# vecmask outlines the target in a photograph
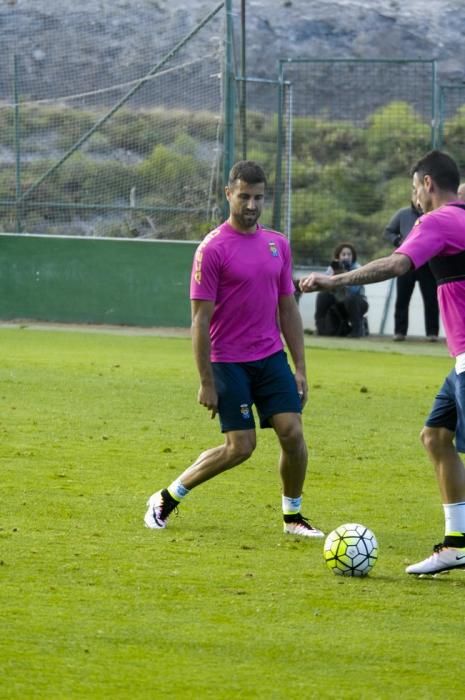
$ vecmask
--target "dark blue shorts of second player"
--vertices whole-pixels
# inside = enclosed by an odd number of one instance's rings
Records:
[[[222,432],[255,429],[255,422],[251,405],[255,405],[260,421],[260,427],[265,428],[270,427],[269,418],[279,413],[301,413],[302,407],[295,380],[284,351],[280,351],[259,361],[232,363],[212,363],[215,383],[218,394],[218,411]]]
[[[465,452],[465,372],[457,375],[454,368],[447,377],[436,397],[431,411],[426,421],[426,426],[436,428],[443,427],[455,433],[455,441],[457,452]]]

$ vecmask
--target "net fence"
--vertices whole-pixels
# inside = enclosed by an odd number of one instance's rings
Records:
[[[86,3],[73,14],[54,6],[53,16],[44,10],[39,14],[13,6],[4,16],[8,26],[6,55],[11,57],[1,74],[3,101],[0,105],[0,230],[69,235],[198,239],[217,217],[221,199],[219,177],[222,131],[222,86],[224,14],[220,3],[195,23],[189,16],[167,25],[164,31],[154,31],[153,14],[147,15],[147,4],[134,1],[132,19],[108,3]],[[104,51],[97,55],[96,46],[103,25],[112,27],[113,46],[109,39]],[[131,21],[145,22],[144,42],[132,39]],[[40,40],[33,51],[24,45],[24,37],[40,26]]]
[[[292,238],[295,261],[308,264],[327,264],[335,246],[342,241],[351,241],[362,258],[368,259],[381,253],[386,245],[382,238],[384,227],[398,208],[408,205],[410,197],[409,169],[413,162],[432,146],[432,123],[434,108],[434,63],[430,61],[379,61],[309,60],[281,61],[282,79],[292,84],[293,104],[292,150]]]
[[[239,15],[233,12],[234,80],[225,80],[225,48],[227,20],[224,3],[209,3],[210,11],[202,15],[176,12],[157,25],[153,14],[158,4],[135,0],[128,15],[126,3],[83,0],[71,14],[56,0],[37,0],[33,8],[14,4],[1,6],[6,61],[0,67],[0,161],[0,230],[68,235],[163,238],[198,240],[224,216],[225,133],[233,132],[232,159],[253,158],[263,165],[269,182],[268,203],[262,221],[290,235],[297,264],[325,264],[337,242],[350,239],[365,260],[384,251],[383,228],[396,209],[408,203],[410,191],[408,172],[412,162],[432,146],[435,103],[435,66],[433,61],[279,60],[261,76],[242,78]],[[462,92],[443,92],[443,141],[463,162]],[[229,83],[233,85],[233,115],[224,114]],[[96,51],[103,26],[106,30],[105,46]]]
[[[461,84],[446,84],[441,86],[439,91],[440,95],[439,100],[440,105],[439,112],[439,146],[449,152],[456,160],[461,171],[465,172],[465,85]]]
[[[289,83],[281,83],[277,80],[254,78],[243,80],[239,78],[236,83],[237,100],[235,121],[236,127],[236,157],[252,159],[261,164],[267,176],[267,203],[262,216],[263,225],[277,228],[291,238],[290,202],[292,193],[290,176],[292,131],[292,89]],[[246,110],[241,108],[245,102]]]

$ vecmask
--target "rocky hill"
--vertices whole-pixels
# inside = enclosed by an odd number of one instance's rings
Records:
[[[17,55],[20,68],[21,94],[23,98],[42,98],[74,93],[106,86],[142,75],[220,3],[214,0],[79,0],[0,0],[0,29],[2,33],[3,59],[0,63],[0,88],[3,99],[11,100],[13,54]],[[439,76],[444,81],[462,81],[465,76],[465,15],[461,0],[333,0],[248,0],[246,6],[247,30],[247,73],[256,77],[275,78],[278,59],[286,57],[381,59],[437,59]],[[203,32],[194,38],[183,51],[184,60],[192,59],[222,40],[222,10]],[[237,40],[239,36],[241,1],[232,0]],[[212,78],[207,69],[204,80]]]

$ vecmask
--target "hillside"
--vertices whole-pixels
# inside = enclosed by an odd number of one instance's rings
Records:
[[[140,76],[219,4],[214,0],[97,0],[35,0],[4,0],[0,6],[0,23],[6,60],[0,62],[0,89],[3,96],[12,95],[12,56],[18,54],[21,73],[21,88],[24,98],[38,98],[59,96],[107,86]],[[465,15],[459,0],[406,0],[336,0],[332,2],[317,0],[248,0],[247,5],[247,62],[249,75],[274,79],[278,59],[283,57],[385,59],[437,59],[440,78],[444,81],[463,80],[465,61]],[[198,56],[208,42],[212,45],[222,39],[222,13],[218,13],[206,32],[189,43],[183,54],[186,60]],[[233,0],[237,40],[239,36],[241,0]]]
[[[0,207],[0,230],[90,236],[199,239],[223,213],[222,145],[224,9],[216,0],[36,0],[4,0],[0,7],[0,18],[5,60],[0,63]],[[426,10],[424,0],[334,0],[247,0],[247,76],[269,81],[248,83],[246,121],[238,108],[235,113],[236,156],[245,152],[263,164],[269,174],[269,202],[266,223],[291,233],[296,261],[324,262],[341,236],[354,242],[362,258],[373,257],[385,249],[381,233],[392,212],[407,201],[409,187],[406,178],[411,162],[434,144],[450,149],[465,172],[465,80],[465,16],[458,1],[430,0]],[[285,80],[292,85],[292,160],[280,150],[277,127],[278,92],[276,82],[280,59],[311,59],[313,62],[285,63]],[[434,97],[432,59],[436,59],[441,84],[454,84],[439,116]],[[240,0],[233,0],[236,73],[240,73]],[[14,65],[19,108],[14,107]],[[286,109],[291,103],[289,89],[286,94]],[[212,18],[196,31],[210,14]]]

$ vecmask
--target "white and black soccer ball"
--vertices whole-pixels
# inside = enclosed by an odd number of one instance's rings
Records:
[[[378,555],[378,545],[374,533],[368,528],[360,524],[350,523],[341,525],[330,533],[326,538],[324,545],[324,559],[329,569],[336,575],[359,577],[366,576],[376,563]]]

